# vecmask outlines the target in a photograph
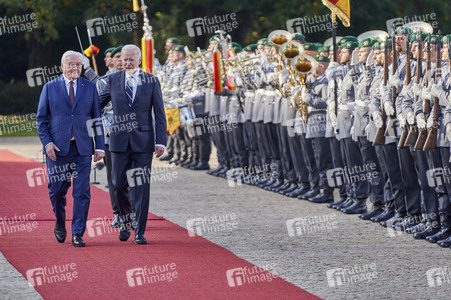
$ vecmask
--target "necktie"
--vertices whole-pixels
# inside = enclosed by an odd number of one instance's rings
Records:
[[[69,96],[69,97],[71,104],[72,108],[74,104],[74,97],[75,99],[74,92],[74,88],[73,86],[74,82],[72,81],[70,81]]]
[[[72,81],[70,81],[69,93],[69,97],[71,104],[72,109],[74,105],[74,97],[75,99],[74,92],[74,88],[73,86],[74,82]],[[72,126],[71,133],[71,140],[74,140],[74,137],[73,128]]]
[[[127,99],[129,106],[131,106],[133,102],[133,85],[134,87],[133,77],[129,77],[126,82],[126,86],[125,90],[127,98]]]

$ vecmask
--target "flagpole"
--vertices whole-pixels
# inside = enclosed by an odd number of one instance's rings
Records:
[[[331,20],[332,26],[332,36],[333,54],[333,58],[334,62],[338,62],[337,54],[336,41],[336,25],[337,27],[336,20],[336,16],[334,12],[332,10],[332,16]],[[334,76],[334,94],[335,114],[336,118],[337,116],[338,111],[337,94],[337,82]]]

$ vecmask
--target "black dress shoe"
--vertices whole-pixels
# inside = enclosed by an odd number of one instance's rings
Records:
[[[209,170],[210,168],[209,164],[207,163],[209,162],[201,162],[197,164],[190,169],[195,170]]]
[[[77,247],[85,247],[85,243],[82,238],[81,235],[75,234],[73,235],[72,236],[72,246]]]
[[[173,155],[167,155],[160,157],[159,160],[162,161],[168,161],[172,159],[173,157]]]
[[[284,189],[285,190],[281,190],[278,192],[286,196],[298,188],[297,184],[292,183],[292,184],[289,185],[288,188]]]
[[[371,218],[371,221],[378,223],[385,221],[392,218],[395,214],[395,212],[394,211],[390,209],[387,209],[381,214]]]
[[[383,208],[379,207],[372,207],[374,208],[366,213],[360,215],[359,218],[363,220],[369,220],[373,217],[379,215],[384,212]]]
[[[300,185],[298,185],[298,188],[287,195],[289,197],[296,198],[301,195],[305,194],[309,189],[308,187],[304,187]]]
[[[326,192],[323,191],[314,197],[309,199],[310,202],[315,203],[329,203],[333,202],[334,198],[332,193],[328,191]]]
[[[114,228],[119,228],[120,226],[119,216],[118,214],[114,214],[114,219],[111,224],[111,227]]]
[[[348,207],[341,210],[343,212],[347,214],[359,214],[366,213],[367,211],[366,201],[364,200],[357,200],[354,205]]]
[[[338,200],[327,205],[328,208],[334,208],[339,205],[340,205],[346,201],[348,199],[344,197],[340,197]]]
[[[451,246],[451,237],[449,237],[449,238],[441,240],[438,241],[437,244],[444,248],[450,248]]]
[[[392,226],[395,230],[398,230],[405,231],[406,228],[415,226],[421,222],[421,216],[407,216],[402,222]]]
[[[56,238],[59,243],[64,243],[66,238],[67,233],[65,228],[65,224],[56,224],[54,230],[54,234]]]
[[[387,227],[390,226],[390,227],[397,224],[398,223],[402,222],[404,219],[406,217],[397,213],[391,218],[380,222],[380,223],[383,227]]]
[[[307,193],[303,195],[304,199],[304,200],[308,200],[314,197],[320,193],[320,190],[317,188],[312,188],[314,189],[310,189]]]
[[[120,230],[119,233],[119,240],[122,241],[127,241],[129,239],[130,235],[130,230]]]
[[[451,237],[451,229],[447,228],[441,230],[435,234],[426,237],[426,240],[432,243],[437,243],[439,240],[443,240],[448,238]]]
[[[355,200],[351,198],[347,198],[347,200],[341,204],[336,206],[335,205],[335,209],[339,210],[340,211],[345,208],[347,208],[355,204]]]
[[[429,236],[435,235],[435,234],[439,232],[439,230],[438,228],[434,228],[429,224],[423,231],[414,233],[413,235],[415,239],[425,239]]]
[[[147,244],[147,240],[145,239],[144,235],[141,234],[137,234],[136,236],[135,234],[135,238],[134,243],[137,244]]]

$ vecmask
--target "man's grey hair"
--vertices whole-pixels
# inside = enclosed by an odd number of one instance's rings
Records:
[[[62,64],[65,64],[66,62],[67,57],[71,56],[75,56],[78,57],[83,63],[83,55],[80,53],[75,51],[69,50],[63,54],[61,61]]]
[[[141,59],[141,51],[139,47],[133,44],[129,44],[125,45],[122,49],[122,53],[124,51],[135,51],[138,57],[138,59]]]

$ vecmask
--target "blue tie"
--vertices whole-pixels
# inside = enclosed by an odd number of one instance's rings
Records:
[[[133,90],[132,86],[134,85],[133,78],[134,77],[129,77],[126,82],[126,86],[125,90],[127,97],[127,99],[129,106],[132,106],[133,102]]]

